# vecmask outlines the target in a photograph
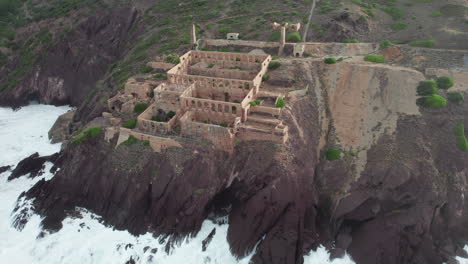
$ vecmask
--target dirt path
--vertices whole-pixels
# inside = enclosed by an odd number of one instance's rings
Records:
[[[316,4],[316,2],[318,2],[321,0],[313,0],[313,1],[309,15],[307,24],[306,25],[304,29],[303,40],[303,42],[306,42],[307,40],[307,36],[308,30],[310,27],[310,25],[313,14]]]

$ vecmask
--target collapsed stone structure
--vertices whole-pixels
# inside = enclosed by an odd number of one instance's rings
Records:
[[[287,140],[288,129],[279,119],[281,108],[276,107],[276,102],[284,99],[279,95],[261,92],[262,80],[268,70],[268,66],[272,59],[270,55],[255,55],[240,53],[199,51],[192,50],[180,57],[180,63],[167,72],[167,81],[156,86],[156,81],[140,81],[136,79],[130,79],[125,86],[125,92],[109,100],[109,109],[129,112],[133,111],[132,106],[139,102],[150,102],[151,104],[137,119],[137,125],[135,129],[120,128],[119,144],[127,140],[130,135],[142,140],[148,140],[155,151],[159,151],[172,146],[181,146],[181,142],[187,139],[198,139],[214,145],[215,148],[229,151],[233,150],[236,140],[267,140],[282,144]],[[113,127],[109,137],[118,131]]]

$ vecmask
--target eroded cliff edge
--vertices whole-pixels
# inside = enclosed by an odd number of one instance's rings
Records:
[[[450,104],[445,108],[433,111],[416,107],[415,85],[426,77],[416,70],[394,66],[369,64],[352,59],[329,67],[320,60],[287,60],[266,84],[292,90],[283,119],[291,128],[289,141],[284,147],[265,142],[239,143],[231,154],[192,144],[157,154],[140,145],[115,147],[115,141],[107,142],[101,138],[95,138],[81,144],[68,146],[61,154],[57,164],[61,169],[51,181],[38,183],[26,195],[35,198],[35,209],[46,217],[45,227],[56,229],[65,215],[77,206],[86,208],[102,216],[107,223],[137,234],[150,231],[160,234],[184,235],[197,231],[203,220],[211,214],[230,214],[228,239],[235,254],[245,256],[259,241],[253,263],[302,263],[303,254],[323,243],[338,257],[347,250],[357,263],[440,263],[453,260],[452,256],[464,254],[462,248],[467,239],[465,194],[467,155],[457,149],[453,132],[454,124],[466,118],[467,106]],[[329,162],[323,158],[324,148],[338,145],[345,153],[344,159]]]

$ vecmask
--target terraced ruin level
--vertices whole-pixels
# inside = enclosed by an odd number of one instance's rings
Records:
[[[262,79],[267,72],[268,66],[272,59],[270,55],[256,55],[241,53],[197,51],[192,50],[180,57],[180,63],[167,72],[167,81],[160,83],[150,80],[143,80],[131,79],[126,83],[124,93],[111,98],[108,103],[109,109],[123,113],[131,113],[136,105],[146,103],[150,105],[138,116],[135,128],[123,128],[118,126],[119,120],[113,122],[114,126],[107,129],[107,138],[112,138],[115,133],[119,133],[118,145],[132,136],[140,140],[147,140],[156,152],[172,146],[181,146],[181,142],[187,139],[200,140],[212,144],[215,148],[227,151],[232,151],[236,141],[255,140],[267,140],[282,144],[288,139],[288,128],[279,119],[283,104],[277,103],[284,100],[281,94],[261,91]]]

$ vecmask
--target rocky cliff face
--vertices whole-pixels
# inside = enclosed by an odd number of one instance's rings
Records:
[[[452,262],[455,254],[465,254],[462,249],[466,241],[466,187],[468,155],[457,148],[454,128],[458,121],[466,121],[467,107],[450,103],[446,108],[437,110],[419,109],[415,106],[415,86],[424,77],[420,72],[402,68],[349,62],[321,69],[320,65],[313,65],[311,77],[321,85],[319,90],[324,96],[322,125],[327,144],[337,145],[350,152],[345,153],[345,159],[337,162],[323,161],[318,165],[314,184],[320,192],[318,208],[322,209],[326,218],[318,221],[328,223],[330,237],[324,241],[334,241],[334,253],[340,256],[345,248],[357,263],[433,263]]]
[[[128,42],[132,36],[132,28],[136,22],[137,16],[137,10],[130,8],[114,8],[102,12],[87,19],[46,50],[38,63],[34,67],[31,73],[14,89],[8,89],[1,92],[0,105],[6,105],[11,106],[27,104],[32,99],[38,99],[41,103],[58,105],[69,104],[78,107],[94,89],[96,82],[102,78],[112,63],[121,57],[128,48]]]
[[[235,254],[243,256],[257,245],[253,263],[302,263],[302,255],[320,244],[325,244],[336,258],[348,251],[358,264],[385,263],[439,263],[452,261],[455,254],[465,254],[461,247],[467,240],[466,190],[468,155],[457,148],[453,131],[455,123],[466,118],[468,109],[464,106],[449,104],[446,108],[435,110],[419,109],[415,104],[416,84],[425,77],[421,73],[411,69],[346,60],[335,65],[325,65],[319,60],[282,60],[282,66],[271,78],[269,84],[279,83],[297,89],[308,88],[291,92],[283,118],[291,128],[289,141],[284,147],[265,142],[239,143],[231,155],[189,142],[185,149],[175,148],[159,155],[139,144],[114,148],[115,144],[97,137],[81,144],[69,146],[61,153],[57,165],[62,168],[51,181],[38,183],[26,194],[35,200],[35,208],[46,217],[44,221],[46,227],[56,229],[67,212],[78,206],[87,208],[100,215],[110,224],[137,234],[149,231],[159,234],[174,234],[178,237],[197,231],[205,218],[211,215],[229,215],[228,239]],[[341,160],[326,161],[322,153],[330,146],[336,146],[345,152]]]

